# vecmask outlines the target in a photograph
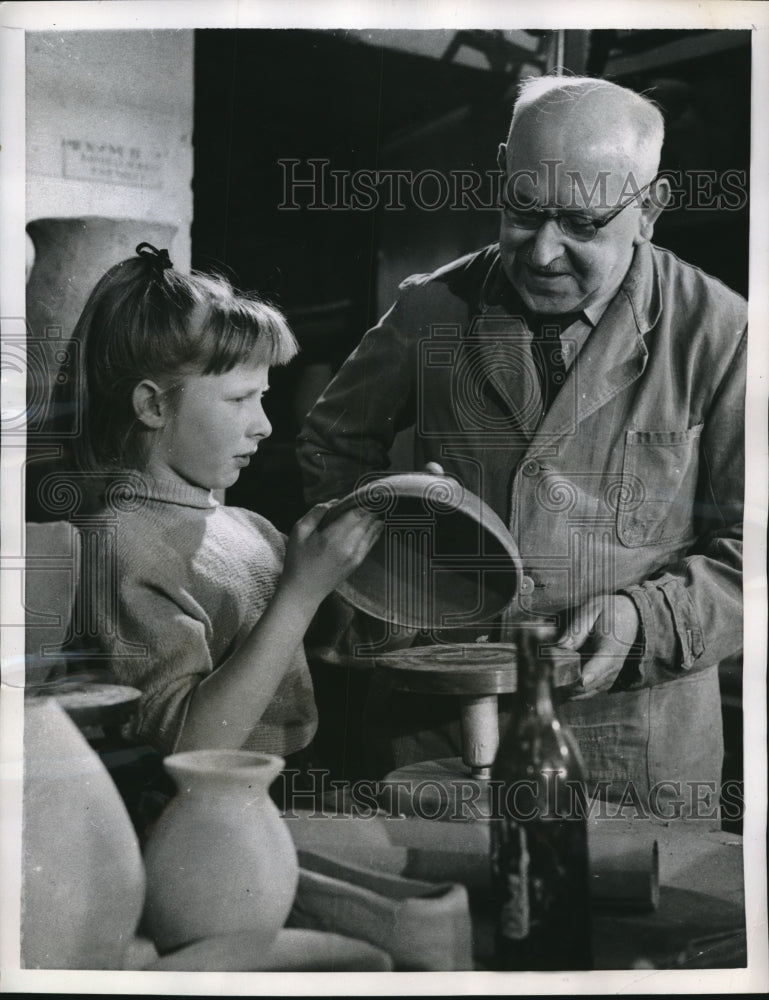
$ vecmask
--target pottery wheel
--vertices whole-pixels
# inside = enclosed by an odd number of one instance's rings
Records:
[[[421,646],[383,654],[376,658],[378,666],[385,671],[393,686],[398,690],[415,693],[475,696],[488,696],[515,692],[517,688],[517,650],[515,644],[495,643]],[[567,653],[554,661],[554,687],[569,686],[579,675],[578,657]]]
[[[517,647],[510,642],[417,647],[384,654],[377,658],[378,669],[384,670],[392,686],[397,690],[415,693],[459,696],[462,739],[462,759],[474,777],[488,778],[499,744],[499,730],[497,696],[517,691]],[[578,677],[579,658],[568,654],[556,658],[554,664],[554,685],[566,686]]]
[[[445,646],[425,646],[384,654],[376,659],[396,689],[407,692],[458,695],[492,695],[515,692],[517,685],[517,652],[514,644],[469,644]]]

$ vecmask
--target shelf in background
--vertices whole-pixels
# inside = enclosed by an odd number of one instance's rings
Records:
[[[750,33],[742,30],[708,31],[695,35],[677,39],[646,51],[609,58],[604,67],[603,75],[609,78],[614,78],[661,68],[684,61],[703,57],[738,48],[750,46]]]

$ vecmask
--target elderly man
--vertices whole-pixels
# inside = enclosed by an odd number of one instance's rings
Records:
[[[670,195],[666,180],[657,177],[664,125],[658,109],[642,96],[604,80],[547,77],[524,83],[499,160],[505,179],[499,243],[403,283],[396,304],[365,337],[312,410],[300,437],[300,460],[310,501],[345,494],[362,474],[386,467],[394,433],[414,425],[414,468],[434,460],[484,498],[508,525],[520,549],[526,576],[522,606],[532,616],[558,616],[560,645],[580,653],[581,677],[560,709],[580,743],[591,784],[640,802],[667,802],[671,811],[702,812],[720,778],[722,743],[717,663],[741,649],[741,542],[746,309],[743,299],[716,280],[650,243],[655,222]],[[434,705],[417,719],[412,695],[388,704],[396,747],[410,746],[392,764],[457,750],[440,736],[455,736]]]

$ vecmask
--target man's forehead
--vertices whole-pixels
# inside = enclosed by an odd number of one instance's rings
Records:
[[[605,169],[621,169],[632,159],[637,147],[637,138],[627,122],[619,123],[614,129],[598,123],[593,130],[585,130],[583,121],[576,121],[562,114],[557,118],[544,118],[541,122],[525,120],[516,125],[507,147],[508,160],[512,157],[515,162],[526,161],[531,165],[556,159],[567,163],[574,162],[582,168]]]
[[[563,172],[578,172],[587,184],[593,185],[601,176],[614,176],[620,184],[630,171],[639,172],[639,125],[636,108],[628,103],[621,90],[617,92],[588,94],[579,100],[553,100],[526,108],[516,123],[507,146],[507,169],[527,170],[550,177],[552,164],[558,162]]]
[[[555,129],[551,121],[542,129],[516,128],[507,149],[506,164],[508,179],[514,178],[516,191],[530,193],[541,201],[575,204],[575,207],[593,205],[613,204],[623,192],[642,186],[649,178],[642,179],[643,167],[635,161],[633,144],[619,136],[612,138],[598,135],[588,138],[575,135],[570,128]]]
[[[606,87],[573,94],[566,91],[548,93],[541,99],[522,108],[517,115],[516,127],[538,132],[552,131],[557,134],[565,129],[577,139],[581,137],[589,138],[598,135],[609,137],[618,131],[637,132],[642,126],[642,120],[646,110],[635,93],[621,87]]]

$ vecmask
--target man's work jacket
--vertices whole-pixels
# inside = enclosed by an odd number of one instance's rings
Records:
[[[564,704],[561,714],[575,729],[592,779],[633,780],[642,788],[664,782],[719,779],[722,746],[716,663],[742,647],[741,541],[743,500],[746,303],[734,291],[669,253],[647,243],[638,247],[626,278],[580,350],[549,410],[542,417],[528,331],[517,296],[502,272],[496,245],[404,282],[397,303],[363,339],[312,410],[301,433],[299,451],[308,501],[344,496],[363,474],[387,468],[394,434],[413,426],[413,468],[434,460],[482,497],[508,526],[520,550],[525,572],[520,611],[546,615],[576,607],[598,594],[624,592],[634,601],[642,624],[643,654],[640,671],[606,695]]]

